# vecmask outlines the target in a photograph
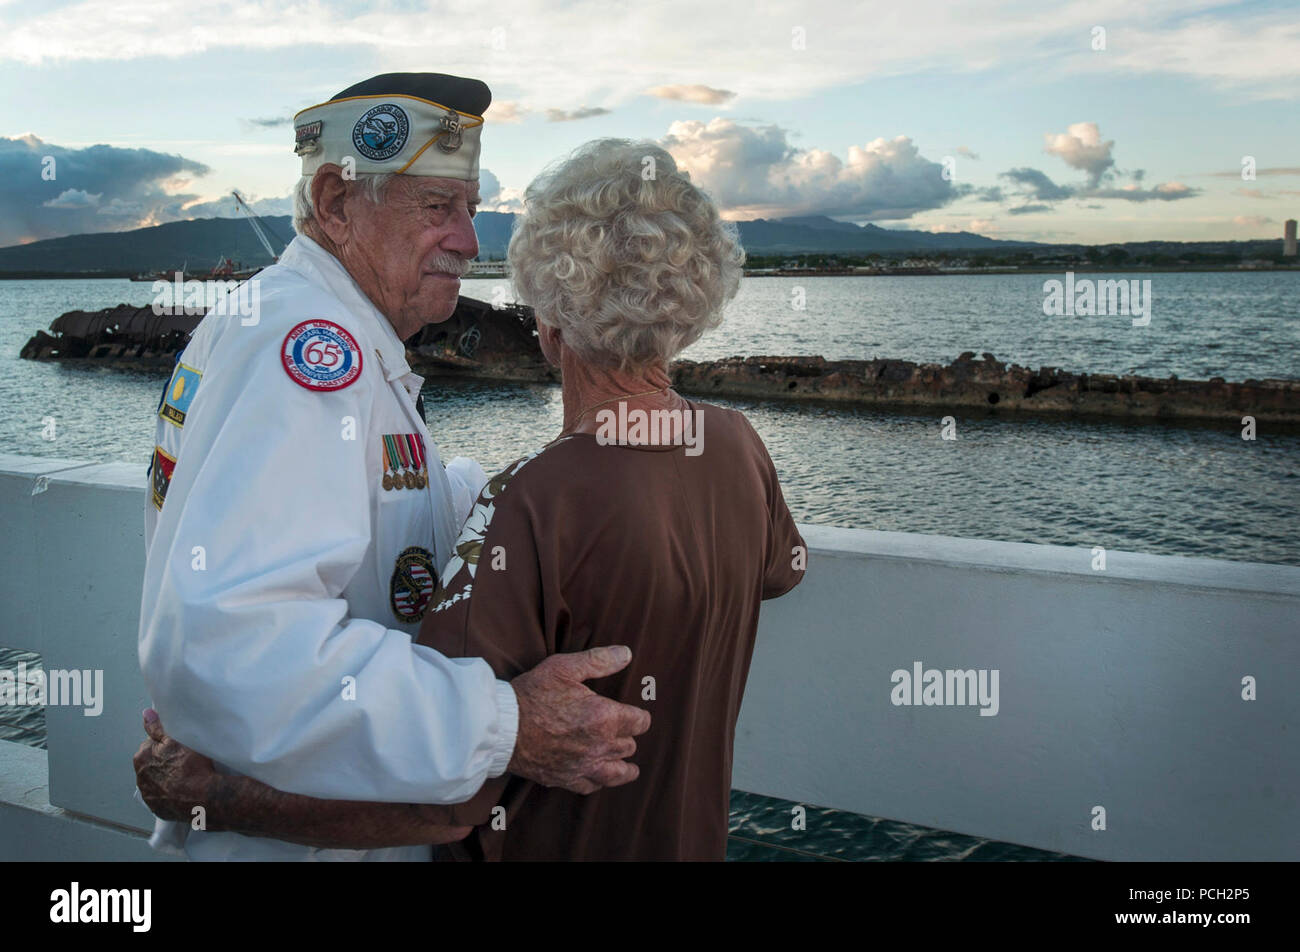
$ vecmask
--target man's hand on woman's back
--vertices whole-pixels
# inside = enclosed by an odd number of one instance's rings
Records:
[[[507,768],[511,773],[543,784],[581,794],[628,783],[638,778],[639,768],[625,760],[636,752],[635,737],[646,732],[652,719],[648,711],[599,696],[581,682],[614,674],[629,665],[633,654],[626,646],[607,646],[574,653],[553,655],[511,681],[519,703],[519,727],[514,754]]]
[[[625,761],[636,752],[635,737],[650,728],[649,712],[599,696],[581,682],[615,674],[631,662],[631,650],[620,645],[551,656],[512,681],[519,705],[519,730],[510,772],[525,778],[582,794],[631,782],[640,775],[637,766]],[[238,814],[250,808],[235,798],[214,796],[213,785],[226,778],[216,773],[211,760],[168,736],[156,714],[151,709],[145,713],[145,729],[149,736],[133,757],[138,786],[148,807],[162,819],[189,822],[194,805],[206,804],[208,831],[235,829],[254,835],[286,835],[256,831],[240,823]],[[267,786],[261,793],[262,807],[274,806],[265,796],[278,793]],[[230,808],[231,817],[207,808],[215,806]],[[375,804],[382,809],[393,805]]]

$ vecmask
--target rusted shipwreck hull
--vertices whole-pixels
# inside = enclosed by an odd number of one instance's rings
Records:
[[[1252,416],[1257,422],[1300,424],[1300,381],[1267,379],[1230,383],[1219,377],[1205,381],[1074,373],[1051,368],[1032,369],[1003,363],[987,352],[979,360],[969,351],[947,366],[886,359],[829,361],[819,357],[738,357],[709,362],[677,361],[672,368],[675,387],[683,392],[741,397],[773,397],[940,410],[988,410],[1115,417],[1139,420],[1231,421],[1240,424],[1243,417]]]
[[[100,362],[128,368],[151,369],[155,366],[170,371],[176,352],[183,348],[203,315],[204,310],[178,308],[157,313],[151,308],[121,304],[115,307],[92,312],[76,311],[65,313],[51,323],[49,332],[37,331],[21,349],[20,358],[37,360],[83,360]]]
[[[97,362],[127,369],[171,371],[177,353],[183,349],[206,311],[202,309],[155,309],[122,304],[96,312],[74,311],[62,315],[50,325],[49,332],[39,331],[23,346],[20,355],[23,359]],[[408,343],[408,357],[416,371],[466,374],[511,379],[552,379],[533,333],[532,308],[513,305],[495,306],[462,296],[450,320],[427,326]]]
[[[1073,373],[1052,368],[1032,369],[1003,363],[987,352],[980,360],[968,351],[947,366],[888,359],[831,361],[820,357],[736,357],[709,362],[676,361],[670,370],[676,389],[692,395],[825,401],[872,406],[963,412],[986,411],[1098,416],[1134,420],[1240,423],[1248,415],[1258,422],[1300,426],[1300,381],[1258,380],[1231,383],[1219,378],[1203,381]],[[532,309],[516,305],[495,306],[463,296],[449,321],[427,326],[408,343],[408,359],[417,373],[524,382],[555,382],[559,374],[544,361],[534,333]],[[121,305],[103,311],[66,313],[51,324],[51,333],[38,332],[21,351],[24,358],[91,361],[129,368],[168,370],[203,315],[195,311],[156,315],[151,309]]]

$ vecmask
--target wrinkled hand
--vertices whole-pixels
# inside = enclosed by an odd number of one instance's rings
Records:
[[[514,754],[507,768],[512,774],[584,795],[602,788],[630,783],[639,776],[639,767],[625,761],[637,751],[634,737],[647,731],[652,720],[648,711],[599,696],[581,682],[612,675],[629,665],[632,652],[625,646],[609,646],[576,653],[554,655],[511,681],[519,704],[519,726]]]
[[[190,823],[194,805],[205,805],[210,783],[218,776],[210,759],[186,747],[167,735],[155,711],[149,709],[144,712],[144,728],[149,737],[140,747],[133,758],[138,787],[146,804],[155,815],[163,819]]]

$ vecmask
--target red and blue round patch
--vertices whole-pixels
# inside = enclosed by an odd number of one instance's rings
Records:
[[[282,349],[282,362],[288,376],[305,389],[324,392],[340,390],[354,383],[360,376],[362,369],[362,352],[356,340],[346,329],[331,321],[319,319],[300,322],[285,337]]]
[[[403,550],[396,561],[390,581],[390,605],[397,618],[404,623],[414,623],[422,620],[438,586],[438,581],[433,556],[428,550],[418,546],[412,546]]]

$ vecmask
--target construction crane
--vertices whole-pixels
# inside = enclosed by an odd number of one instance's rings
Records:
[[[237,191],[232,191],[238,207],[245,213],[257,237],[274,262],[278,262],[278,256],[274,250],[267,235],[270,226],[264,227],[257,216],[253,214],[252,210],[242,198]],[[279,235],[274,236],[279,240]]]

